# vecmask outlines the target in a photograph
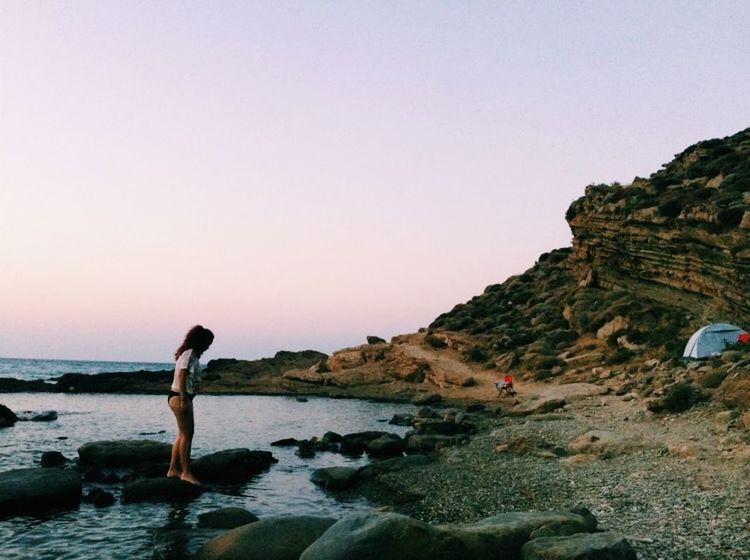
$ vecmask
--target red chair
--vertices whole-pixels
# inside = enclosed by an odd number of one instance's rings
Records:
[[[505,375],[503,380],[496,383],[496,387],[498,391],[498,396],[512,396],[516,395],[513,384],[513,375]]]

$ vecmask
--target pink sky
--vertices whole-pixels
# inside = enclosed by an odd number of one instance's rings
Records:
[[[532,265],[540,253],[571,244],[564,210],[592,182],[629,182],[636,175],[646,176],[694,141],[731,134],[750,125],[750,8],[746,2],[632,2],[621,8],[610,3],[420,2],[401,3],[325,2],[9,2],[0,6],[0,356],[167,361],[187,327],[199,322],[216,331],[217,341],[205,357],[257,358],[285,348],[331,350],[361,343],[369,333],[388,338],[426,326],[439,314]]]

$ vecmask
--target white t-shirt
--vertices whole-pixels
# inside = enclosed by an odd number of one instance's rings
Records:
[[[177,358],[176,362],[174,375],[171,390],[175,392],[180,392],[179,377],[179,371],[183,369],[187,370],[186,383],[186,393],[195,394],[195,386],[199,383],[201,370],[198,357],[194,354],[193,349],[187,349]]]

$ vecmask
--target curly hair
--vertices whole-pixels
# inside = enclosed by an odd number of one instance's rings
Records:
[[[213,341],[214,335],[212,331],[200,325],[194,325],[187,333],[182,343],[175,352],[175,360],[187,349],[192,349],[199,356],[206,351]]]

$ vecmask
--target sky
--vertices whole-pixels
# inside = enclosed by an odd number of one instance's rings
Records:
[[[727,136],[750,126],[750,4],[743,1],[582,2],[450,1],[371,2],[361,1],[19,1],[0,0],[0,357],[168,361],[188,328],[199,322],[217,334],[206,357],[260,358],[282,349],[330,351],[363,343],[367,335],[386,337],[416,331],[453,306],[532,266],[541,253],[571,244],[571,234],[563,215],[590,183],[631,182],[635,176],[648,176],[686,147],[702,139]]]

